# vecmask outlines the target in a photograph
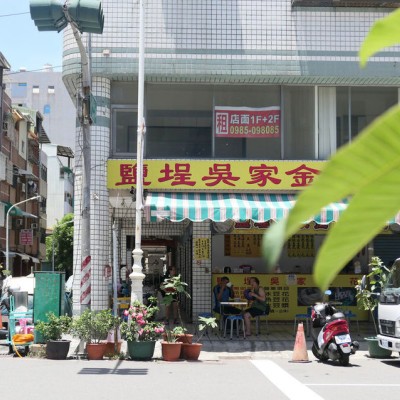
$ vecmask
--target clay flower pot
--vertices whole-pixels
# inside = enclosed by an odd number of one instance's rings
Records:
[[[97,344],[91,343],[87,343],[86,346],[89,361],[90,360],[102,360],[106,350],[107,344],[108,343],[95,343]]]
[[[201,351],[202,345],[201,343],[182,343],[181,358],[188,360],[198,360]]]
[[[115,354],[115,342],[111,342],[103,341],[104,342],[101,342],[106,344],[106,349],[104,355],[104,356],[109,357],[113,357]],[[118,341],[117,348],[117,352],[120,353],[121,351],[121,346],[123,342],[124,341]]]
[[[192,340],[194,335],[192,334],[179,334],[178,337],[177,342],[186,343],[192,343]]]
[[[176,361],[179,359],[181,350],[182,343],[180,342],[170,343],[163,341],[162,343],[161,341],[162,351],[162,355],[165,361]]]

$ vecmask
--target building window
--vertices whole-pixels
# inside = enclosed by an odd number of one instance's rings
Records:
[[[32,87],[32,93],[37,94],[41,93],[40,92],[39,86],[35,85]]]
[[[27,93],[27,83],[11,83],[11,88],[12,98],[25,97],[26,97]]]
[[[47,182],[47,167],[43,165],[41,167],[41,179],[46,182]]]
[[[55,92],[55,88],[52,84],[51,86],[48,86],[48,94],[54,94]]]
[[[116,133],[113,137],[113,150],[114,154],[127,154],[132,155],[136,154],[137,142],[137,109],[130,107],[120,107],[116,106],[113,110],[113,131]]]
[[[50,114],[50,105],[45,105],[43,110],[44,114]]]

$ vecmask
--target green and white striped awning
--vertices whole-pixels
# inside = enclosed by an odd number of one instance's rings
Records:
[[[149,193],[147,196],[144,209],[147,222],[160,222],[163,218],[176,222],[187,219],[198,222],[203,221],[208,219],[217,222],[222,222],[226,220],[243,221],[251,219],[256,222],[263,222],[271,220],[277,221],[288,215],[289,211],[295,204],[295,196],[288,194],[239,194],[217,193]],[[346,201],[345,202],[333,203],[321,210],[321,214],[312,219],[319,224],[327,224],[337,220],[342,211],[346,209],[347,205]]]

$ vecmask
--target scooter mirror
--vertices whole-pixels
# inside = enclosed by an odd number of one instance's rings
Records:
[[[365,290],[366,288],[366,275],[364,275],[361,280],[360,286],[361,288],[361,290]]]

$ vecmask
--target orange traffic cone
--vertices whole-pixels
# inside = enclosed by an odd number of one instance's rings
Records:
[[[304,332],[303,323],[299,323],[296,336],[293,354],[292,361],[295,362],[309,362]]]

